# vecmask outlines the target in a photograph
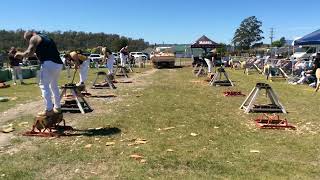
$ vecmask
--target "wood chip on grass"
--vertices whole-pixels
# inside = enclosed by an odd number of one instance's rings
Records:
[[[145,158],[141,155],[137,154],[133,154],[129,156],[131,157],[129,158],[132,158],[140,163],[144,164],[145,162],[146,164],[146,159],[143,159]]]
[[[162,128],[158,128],[158,131],[166,131],[171,130],[176,128],[174,127],[168,127],[164,128],[160,129]]]
[[[106,142],[106,146],[111,146],[115,145],[115,142]]]
[[[92,144],[89,144],[85,145],[85,148],[91,148],[92,146]]]
[[[133,143],[129,143],[128,146],[133,146],[137,145],[146,144],[148,141],[145,139],[138,139],[140,138],[136,139]]]
[[[189,134],[194,137],[198,136],[200,134],[193,133]]]
[[[260,151],[258,150],[250,150],[250,153],[260,153]]]

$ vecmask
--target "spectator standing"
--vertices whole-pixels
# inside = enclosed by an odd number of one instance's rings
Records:
[[[11,69],[12,75],[13,85],[17,85],[17,76],[20,81],[21,85],[22,85],[26,84],[23,82],[22,71],[20,65],[20,64],[22,61],[21,59],[15,58],[15,53],[16,55],[17,51],[15,47],[11,47],[11,48],[8,55],[9,59],[9,64]]]

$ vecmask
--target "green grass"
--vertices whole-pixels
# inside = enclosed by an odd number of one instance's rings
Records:
[[[29,79],[23,81],[27,83],[27,85],[20,86],[22,85],[13,86],[11,81],[10,81],[5,84],[10,84],[11,86],[10,88],[0,89],[0,96],[3,97],[9,97],[10,99],[7,103],[0,102],[0,112],[2,112],[15,106],[15,105],[24,103],[28,102],[32,102],[32,101],[41,99],[40,90],[38,86],[35,81],[37,81],[33,78]]]
[[[41,92],[37,83],[37,82],[36,78],[32,78],[28,79],[25,79],[24,82],[28,85],[19,85],[14,86],[12,81],[9,81],[5,83],[11,85],[10,88],[8,88],[0,89],[0,97],[7,97],[11,100],[7,101],[9,102],[3,103],[0,102],[0,113],[5,111],[17,105],[18,104],[22,104],[30,102],[37,100],[41,100]],[[90,69],[90,73],[88,74],[88,78],[87,85],[90,86],[96,75],[94,74],[98,71],[106,71],[106,69],[102,68],[98,70],[94,69]],[[59,82],[60,85],[68,83],[67,73],[64,69],[64,71],[62,71],[60,75]],[[144,69],[137,69],[136,68],[137,72],[143,72],[151,68],[151,66],[149,65]],[[77,83],[79,80],[79,76],[77,72],[74,82]],[[71,76],[73,76],[73,70],[70,71]],[[72,77],[71,79],[68,81],[71,81]]]
[[[146,76],[141,79],[147,83],[141,86],[129,86],[116,91],[123,101],[105,104],[105,108],[112,111],[107,114],[98,114],[77,120],[76,125],[78,129],[110,126],[120,129],[121,133],[107,135],[62,137],[53,139],[17,136],[11,141],[15,144],[11,147],[20,150],[9,157],[5,149],[0,155],[0,175],[5,174],[8,179],[57,179],[68,178],[79,179],[83,178],[102,179],[146,179],[150,178],[159,179],[320,179],[320,151],[319,140],[320,126],[317,113],[320,107],[316,105],[319,101],[319,94],[314,95],[311,89],[305,86],[291,86],[281,82],[269,82],[280,97],[281,101],[290,113],[282,116],[298,127],[297,131],[277,130],[261,130],[256,128],[252,120],[257,114],[246,115],[239,108],[244,99],[243,97],[225,98],[221,93],[227,88],[219,87],[210,87],[205,84],[191,82],[200,80],[192,75],[190,67],[181,69],[162,69],[150,76]],[[246,76],[240,71],[228,71],[237,86],[234,88],[248,94],[257,82],[266,82],[263,76],[257,75]],[[142,138],[148,140],[147,144],[132,146],[127,146],[132,138]],[[128,157],[133,154],[138,154],[144,157],[147,163],[141,163]],[[17,124],[21,121],[32,121],[32,117],[24,117],[13,122]],[[115,146],[105,146],[105,142],[115,141]],[[27,128],[17,128],[16,135],[22,132]],[[170,130],[159,130],[167,127],[176,127]],[[250,150],[259,150],[261,153],[251,153]],[[84,148],[88,144],[92,144],[92,148]],[[190,133],[195,133],[199,135],[194,137]],[[166,151],[172,148],[173,152]]]

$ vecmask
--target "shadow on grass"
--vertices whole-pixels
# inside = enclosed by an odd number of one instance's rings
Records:
[[[89,137],[100,136],[110,136],[115,135],[121,133],[121,129],[120,129],[116,127],[105,128],[87,129],[83,130],[77,129],[75,129],[70,126],[58,126],[56,130],[63,136],[69,137],[76,136],[85,136]]]
[[[157,69],[180,69],[185,67],[181,65],[181,66],[168,67],[166,66],[161,66]]]
[[[26,83],[21,86],[24,86],[37,85],[39,84],[35,82],[30,82],[32,83]]]

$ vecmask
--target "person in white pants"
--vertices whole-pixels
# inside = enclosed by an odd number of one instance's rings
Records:
[[[60,103],[60,95],[58,85],[58,81],[60,73],[64,65],[56,63],[48,60],[41,64],[40,73],[40,80],[39,84],[42,92],[42,94],[45,100],[46,107],[46,111],[48,111],[52,110],[53,105],[55,109],[55,110],[60,111],[61,106]],[[51,97],[53,93],[54,103],[52,102]]]
[[[208,73],[212,73],[213,64],[212,59],[206,58],[203,59],[206,61],[206,62],[208,66]]]
[[[79,69],[80,83],[79,81],[78,85],[80,84],[84,84],[85,82],[88,78],[88,73],[90,62],[90,60],[88,59],[84,61],[82,62],[84,63],[80,64]]]
[[[86,56],[81,54],[81,52],[80,52],[73,51],[68,54],[65,55],[65,57],[67,61],[71,61],[75,64],[75,68],[78,69],[79,69],[79,73],[80,79],[79,83],[77,83],[77,86],[84,85],[86,80],[87,80],[89,67],[90,63],[90,59]]]
[[[203,54],[202,58],[204,59],[208,67],[208,73],[212,73],[213,63],[213,56],[211,52]]]
[[[113,75],[113,65],[115,61],[115,60],[114,56],[110,50],[104,47],[103,49],[102,47],[103,60],[105,60],[105,64],[107,69],[108,69],[109,73],[108,71],[108,75]]]
[[[17,83],[17,76],[19,80],[21,85],[26,84],[23,82],[22,71],[22,70],[20,66],[13,66],[12,68],[11,66],[12,75],[12,79],[14,83],[15,86]]]
[[[123,47],[120,51],[120,54],[121,66],[125,67],[126,65],[129,53],[128,52],[128,46]]]
[[[39,87],[40,87],[45,104],[45,111],[37,114],[40,116],[51,116],[55,113],[61,113],[60,95],[58,85],[59,74],[62,69],[63,65],[59,52],[54,41],[46,35],[34,32],[35,31],[26,31],[24,35],[24,39],[28,41],[29,43],[28,49],[24,52],[19,52],[15,54],[15,58],[20,58],[33,56],[35,52],[41,64],[40,71],[40,80]],[[51,101],[53,96],[54,102]]]
[[[16,80],[17,82],[17,77],[19,78],[21,85],[26,84],[23,82],[22,71],[20,65],[21,59],[16,58],[14,57],[17,52],[15,47],[11,47],[11,48],[8,55],[9,59],[9,62],[12,74],[13,85],[15,85],[17,84]]]

